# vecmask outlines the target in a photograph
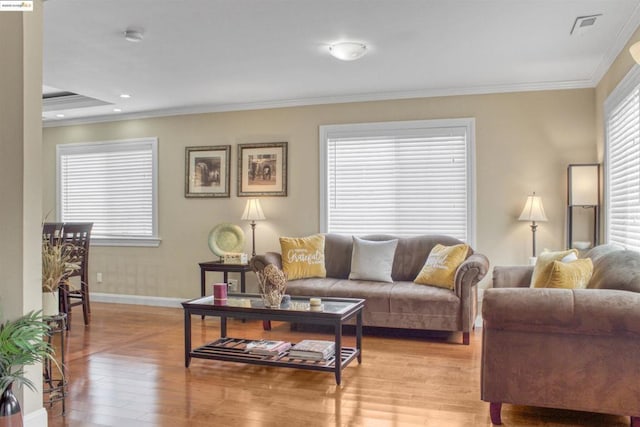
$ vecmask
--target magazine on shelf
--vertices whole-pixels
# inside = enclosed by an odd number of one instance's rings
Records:
[[[285,352],[291,347],[291,343],[285,341],[265,340],[258,340],[256,341],[252,341],[248,343],[245,348],[248,352],[253,354],[268,355],[278,355]]]
[[[317,340],[303,340],[292,347],[289,353],[289,357],[312,360],[323,360],[332,356],[335,351],[335,342],[331,341]]]

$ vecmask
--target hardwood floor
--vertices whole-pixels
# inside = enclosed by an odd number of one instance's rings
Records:
[[[488,403],[480,401],[479,382],[481,343],[481,330],[471,334],[471,346],[462,346],[460,334],[415,338],[366,333],[363,343],[363,364],[352,363],[343,373],[342,385],[337,387],[333,374],[194,359],[188,369],[184,367],[183,332],[183,313],[181,309],[93,303],[91,325],[84,327],[80,310],[75,312],[67,342],[68,377],[70,382],[66,416],[62,416],[60,402],[49,408],[49,426],[196,426],[426,426],[490,426]],[[505,405],[502,412],[504,426],[629,426],[629,417]],[[288,324],[274,322],[272,331],[262,331],[262,322],[230,320],[229,336],[297,340],[312,337],[331,339],[331,334],[305,331],[291,332]],[[219,322],[216,318],[197,319],[193,317],[193,338],[196,345],[217,338]],[[343,340],[344,345],[353,345],[355,338],[348,334]]]

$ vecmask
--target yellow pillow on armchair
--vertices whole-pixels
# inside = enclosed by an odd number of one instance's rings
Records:
[[[300,238],[280,237],[283,271],[286,273],[289,280],[314,277],[318,277],[322,278],[326,277],[325,261],[324,254],[325,236],[320,234]]]
[[[593,264],[591,258],[581,258],[567,263],[559,261],[553,261],[549,278],[545,287],[550,288],[579,289],[586,289],[593,272]]]
[[[455,274],[459,266],[466,259],[469,247],[467,244],[460,244],[452,246],[445,246],[438,243],[431,251],[424,266],[413,283],[429,285],[450,289],[454,289]]]
[[[573,254],[577,256],[578,253],[576,249],[569,249],[571,250],[559,251],[550,251],[544,252],[538,255],[531,280],[530,287],[535,288],[539,288],[546,287],[546,285],[549,281],[554,261],[560,261],[569,255]]]

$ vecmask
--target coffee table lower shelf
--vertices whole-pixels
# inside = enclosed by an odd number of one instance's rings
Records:
[[[245,345],[253,340],[247,339],[226,337],[193,349],[190,353],[190,358],[197,358],[236,362],[250,364],[285,367],[301,369],[334,372],[336,365],[336,359],[335,355],[327,359],[317,361],[313,360],[288,357],[290,356],[288,351],[275,356],[263,355],[250,353],[244,350]],[[345,368],[352,360],[356,359],[359,353],[359,349],[352,347],[341,347],[341,369]]]

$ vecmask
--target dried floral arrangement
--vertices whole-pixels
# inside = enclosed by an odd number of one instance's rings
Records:
[[[287,282],[287,274],[274,265],[269,263],[261,272],[256,272],[261,295],[265,303],[268,307],[278,307],[285,293]]]
[[[68,279],[69,275],[80,268],[78,253],[78,248],[72,244],[60,242],[53,243],[48,240],[43,240],[42,251],[42,288],[43,292],[54,292],[58,290],[61,283],[68,283]]]

